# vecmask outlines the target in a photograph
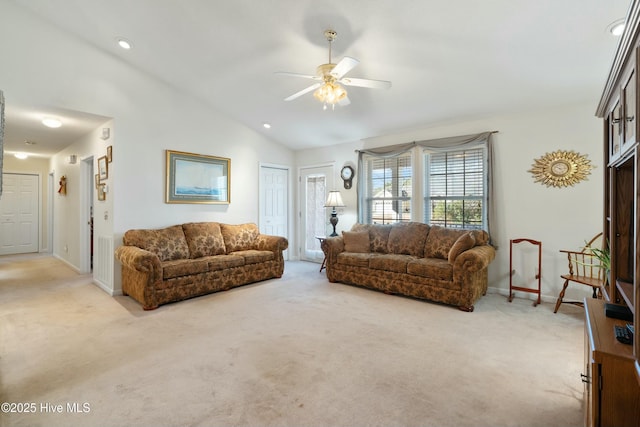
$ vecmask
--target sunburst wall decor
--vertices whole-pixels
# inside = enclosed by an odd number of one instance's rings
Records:
[[[584,155],[571,151],[558,150],[551,153],[547,153],[543,156],[535,160],[531,168],[528,172],[532,173],[535,182],[539,182],[549,187],[563,187],[572,186],[587,178],[593,167],[590,160]]]

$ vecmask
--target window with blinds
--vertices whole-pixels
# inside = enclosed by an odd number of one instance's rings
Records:
[[[453,228],[486,228],[486,150],[482,148],[434,153],[425,153],[424,210],[424,219],[427,224]]]
[[[371,156],[365,157],[364,163],[366,180],[365,211],[365,218],[367,223],[382,224],[401,222],[407,222],[411,220],[411,204],[413,173],[411,161],[411,152],[406,152],[396,157],[390,158],[382,158]]]

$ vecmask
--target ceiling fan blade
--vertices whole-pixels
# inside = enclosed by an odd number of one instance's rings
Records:
[[[332,69],[330,74],[337,79],[339,79],[352,69],[359,64],[358,60],[354,58],[346,56]]]
[[[290,101],[299,97],[307,93],[312,91],[321,86],[321,84],[320,83],[316,83],[284,99],[286,101]]]
[[[316,75],[308,75],[295,73],[287,72],[275,72],[275,74],[279,75],[288,76],[299,77],[304,78],[317,80],[321,80],[321,77],[320,77]]]
[[[356,78],[343,78],[339,80],[339,83],[343,84],[346,86],[353,86],[370,88],[379,89],[387,89],[391,87],[391,82],[389,81],[376,80]]]

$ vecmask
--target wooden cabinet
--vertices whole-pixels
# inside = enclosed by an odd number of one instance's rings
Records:
[[[611,165],[617,162],[620,158],[625,156],[636,145],[636,130],[637,122],[636,118],[637,102],[636,89],[638,86],[636,82],[637,76],[635,64],[636,57],[635,50],[633,55],[627,59],[629,63],[621,78],[621,82],[614,92],[612,98],[609,102],[609,107],[606,119],[608,130],[608,136],[607,141],[608,147],[608,164]]]
[[[625,325],[624,321],[609,318],[605,316],[603,300],[587,298],[585,302],[585,370],[583,374],[583,381],[585,385],[585,426],[602,427],[612,426],[619,427],[631,426],[635,427],[640,426],[640,385],[636,380],[632,346],[623,344],[617,341],[612,333],[614,325]]]
[[[640,285],[638,281],[640,277],[640,241],[638,237],[640,230],[640,179],[639,120],[635,117],[639,111],[638,76],[640,69],[640,0],[632,0],[626,19],[625,30],[619,43],[614,58],[596,114],[604,120],[604,163],[606,167],[604,175],[604,218],[603,233],[608,242],[611,253],[611,269],[609,285],[602,291],[606,300],[625,305],[630,308],[634,315],[633,321],[636,332],[629,356],[634,360],[632,364],[636,381],[640,384],[640,306]],[[604,328],[599,333],[602,341],[615,339],[611,328]],[[609,363],[627,366],[630,358],[612,357]],[[607,410],[605,406],[617,402],[600,401],[600,409]],[[636,407],[635,411],[640,413],[640,408]]]

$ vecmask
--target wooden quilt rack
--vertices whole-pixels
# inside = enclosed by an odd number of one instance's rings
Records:
[[[510,285],[508,302],[512,302],[513,298],[513,291],[518,291],[537,294],[537,298],[533,304],[534,307],[541,303],[541,268],[542,246],[541,241],[524,238],[510,240]],[[523,242],[529,243],[538,247],[538,261],[537,272],[535,276],[538,285],[537,288],[530,288],[513,285],[513,277],[515,273],[513,266],[513,246]]]

